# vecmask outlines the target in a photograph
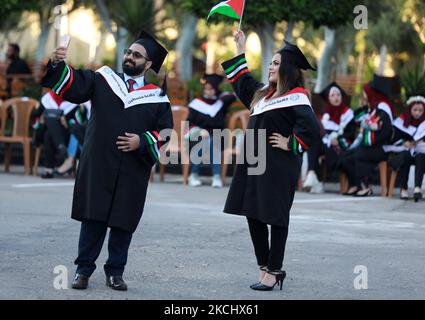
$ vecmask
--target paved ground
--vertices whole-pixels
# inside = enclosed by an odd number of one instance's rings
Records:
[[[168,183],[154,183],[150,185],[144,217],[135,234],[130,248],[129,261],[125,275],[129,288],[127,293],[115,292],[105,287],[102,264],[106,259],[104,252],[99,256],[99,265],[91,280],[89,290],[82,291],[54,289],[54,266],[63,265],[69,269],[69,283],[74,271],[73,261],[75,257],[80,223],[69,219],[73,181],[69,179],[45,181],[35,177],[26,177],[18,172],[10,174],[0,173],[0,289],[0,299],[268,299],[425,299],[424,263],[425,259],[425,201],[418,203],[376,197],[365,199],[346,198],[333,193],[322,195],[297,194],[292,213],[285,265],[288,276],[283,291],[255,292],[247,287],[256,280],[257,270],[245,218],[223,214],[222,210],[228,188],[216,190],[206,186],[195,189],[182,186],[179,182],[180,177],[167,176]],[[367,267],[367,290],[356,290],[354,268],[360,265]],[[337,186],[327,186],[333,190]]]

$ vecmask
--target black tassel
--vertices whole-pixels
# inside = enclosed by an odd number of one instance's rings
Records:
[[[167,95],[167,77],[165,74],[164,77],[163,82],[161,87],[162,91],[161,90],[160,96],[164,96]]]

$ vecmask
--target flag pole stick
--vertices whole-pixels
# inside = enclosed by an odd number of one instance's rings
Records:
[[[240,20],[238,28],[238,31],[242,30],[241,29],[241,24],[243,16],[245,3],[245,0],[243,0],[243,6]]]

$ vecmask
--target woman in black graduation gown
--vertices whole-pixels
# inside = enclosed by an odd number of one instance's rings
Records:
[[[212,183],[212,187],[219,188],[223,187],[220,174],[221,170],[221,145],[220,141],[213,141],[213,129],[221,130],[225,128],[225,117],[229,107],[236,99],[235,95],[227,92],[221,92],[219,86],[223,80],[223,76],[216,74],[205,74],[202,78],[203,86],[203,96],[199,98],[195,98],[189,105],[190,112],[188,117],[189,125],[189,133],[185,136],[189,139],[192,134],[197,135],[202,129],[207,131],[209,135],[210,165],[211,163],[213,178]],[[199,175],[201,164],[196,164],[191,161],[191,174],[189,177],[189,185],[196,187],[202,184]],[[202,157],[202,149],[199,149],[198,157]]]
[[[347,95],[343,89],[337,84],[333,82],[326,87],[320,94],[326,103],[320,118],[321,124],[323,128],[324,134],[321,142],[310,147],[307,153],[308,157],[308,173],[303,185],[303,189],[315,193],[323,193],[323,183],[318,180],[320,170],[319,159],[321,156],[325,156],[325,163],[327,172],[335,171],[340,169],[341,159],[343,155],[349,147],[355,138],[356,128],[354,120],[354,113],[347,103]]]
[[[300,154],[319,139],[319,127],[303,84],[302,69],[313,69],[298,47],[286,42],[285,47],[277,51],[269,67],[269,84],[265,86],[254,79],[248,69],[245,57],[245,34],[241,30],[234,36],[239,55],[222,64],[228,79],[232,84],[235,92],[245,106],[251,110],[251,114],[246,135],[254,133],[254,143],[244,142],[244,162],[236,166],[236,169],[223,212],[246,216],[258,264],[260,268],[260,281],[250,287],[255,290],[272,290],[278,282],[281,286],[286,274],[282,269],[286,241],[288,233],[289,215],[301,166]],[[262,149],[261,143],[265,148],[265,153],[260,155],[260,161],[265,161],[265,171],[261,174],[252,174],[251,170],[257,165],[248,164],[247,154],[253,149],[255,154]],[[269,231],[267,225],[271,225],[271,244],[268,240]],[[267,138],[260,140],[262,132],[266,133]]]
[[[400,198],[406,200],[409,198],[408,191],[408,182],[410,167],[413,163],[415,167],[414,200],[417,201],[422,198],[421,188],[425,169],[425,95],[417,95],[410,97],[407,101],[407,106],[405,112],[394,121],[394,132],[393,145],[386,150],[397,153],[389,162],[390,167],[394,170],[398,170],[401,187]]]
[[[374,75],[374,80],[364,85],[363,92],[362,104],[368,106],[368,108],[362,108],[360,112],[355,116],[360,125],[360,133],[353,144],[352,149],[343,156],[341,166],[343,170],[348,175],[350,187],[346,195],[352,195],[362,197],[371,196],[373,192],[369,186],[367,179],[377,165],[388,158],[383,146],[389,144],[392,138],[393,132],[392,124],[393,118],[393,108],[388,98],[391,94],[389,82],[393,79]]]

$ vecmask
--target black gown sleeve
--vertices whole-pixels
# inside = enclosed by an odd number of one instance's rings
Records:
[[[297,106],[291,108],[295,114],[295,124],[293,130],[293,134],[289,136],[288,148],[296,155],[301,155],[305,151],[312,145],[320,141],[320,129],[319,124],[313,111],[311,107],[307,105]]]
[[[153,165],[159,160],[160,156],[160,151],[169,141],[169,137],[164,137],[161,134],[161,130],[173,128],[173,118],[171,108],[169,103],[163,103],[159,105],[156,123],[155,127],[148,131],[143,132],[139,134],[140,138],[140,144],[139,155],[151,165]]]
[[[245,58],[245,54],[241,54],[221,64],[224,70],[229,82],[231,83],[236,94],[245,106],[249,109],[254,96],[255,92],[262,88],[264,85],[253,78],[247,67],[247,63]]]
[[[400,141],[401,139],[403,143],[407,141],[413,141],[413,137],[397,128],[398,127],[394,127],[394,135],[392,141],[392,143],[395,143]]]
[[[41,82],[42,86],[53,90],[58,95],[62,96],[65,100],[76,104],[80,104],[90,100],[94,91],[95,77],[95,72],[88,70],[75,70],[62,61],[55,66],[52,66],[50,60],[47,66],[47,71]]]
[[[362,142],[364,146],[368,146],[383,145],[391,142],[393,135],[393,129],[392,122],[389,116],[386,112],[378,109],[376,113],[379,118],[378,125],[379,129],[374,131],[369,129],[365,129],[363,133],[363,138]]]

